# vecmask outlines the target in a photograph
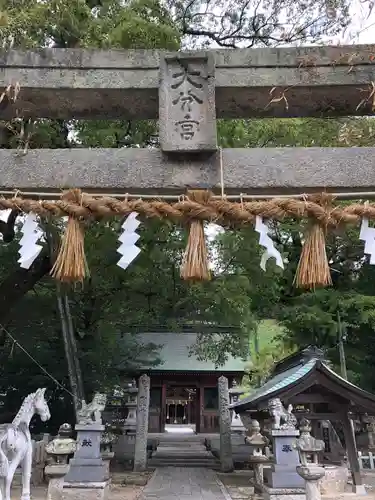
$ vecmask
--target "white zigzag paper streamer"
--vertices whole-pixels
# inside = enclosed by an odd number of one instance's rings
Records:
[[[262,217],[256,215],[256,222],[255,229],[260,235],[259,244],[267,250],[263,254],[261,259],[260,266],[263,271],[266,271],[266,267],[267,261],[271,258],[276,258],[276,263],[280,268],[284,269],[284,264],[280,252],[275,248],[273,240],[269,237],[268,233],[268,229],[267,225],[263,223]]]
[[[10,214],[11,213],[11,209],[8,209],[4,210],[0,210],[0,220],[4,222],[7,222]]]
[[[141,222],[137,220],[138,212],[132,212],[126,219],[122,225],[123,232],[118,239],[121,243],[121,246],[117,250],[122,256],[117,264],[118,265],[125,270],[136,257],[137,257],[141,250],[135,244],[141,236],[135,232]]]
[[[362,220],[359,238],[365,242],[364,253],[370,255],[370,264],[373,265],[375,264],[375,228],[369,227],[369,219],[363,218]]]
[[[43,236],[43,232],[40,229],[34,213],[29,213],[26,217],[26,219],[21,230],[23,235],[20,241],[20,247],[19,251],[20,257],[18,261],[21,267],[28,270],[40,253],[43,247],[36,242]]]

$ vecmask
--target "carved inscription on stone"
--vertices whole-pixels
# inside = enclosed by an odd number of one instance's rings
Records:
[[[204,52],[196,55],[183,54],[167,55],[161,60],[160,69],[159,112],[159,125],[161,149],[166,152],[188,152],[213,151],[217,150],[216,133],[214,66],[213,55]]]
[[[282,451],[288,453],[288,452],[292,452],[293,451],[291,446],[286,444],[282,446]]]

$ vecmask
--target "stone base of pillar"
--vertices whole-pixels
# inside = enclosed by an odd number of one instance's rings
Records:
[[[106,481],[104,482],[98,482],[76,483],[64,483],[62,495],[62,500],[108,500],[109,496],[109,488],[110,482]]]
[[[265,476],[270,487],[279,489],[288,488],[300,488],[305,489],[305,482],[295,471],[296,466],[294,466],[294,469],[288,466],[281,466],[276,464],[272,464],[270,468],[265,471]]]
[[[110,478],[110,463],[111,461],[114,457],[114,452],[104,452],[101,454],[104,465],[105,473],[105,480],[109,480]]]
[[[305,488],[304,480],[297,473],[296,468],[300,463],[298,451],[294,447],[294,442],[299,435],[299,431],[294,429],[273,429],[271,432],[271,436],[273,444],[274,462],[270,470],[265,471],[265,477],[270,487],[279,489],[290,488]]]
[[[62,500],[63,487],[64,483],[64,477],[59,477],[61,478],[51,478],[48,483],[47,498],[47,500]]]
[[[62,500],[62,496],[64,481],[66,475],[69,469],[69,464],[53,464],[45,467],[45,476],[47,477],[48,481],[47,500]]]
[[[77,435],[77,449],[73,458],[69,463],[70,467],[65,479],[67,483],[75,483],[79,484],[86,483],[101,483],[107,480],[106,474],[106,467],[101,457],[100,448],[101,435],[104,430],[104,426],[99,424],[94,423],[87,425],[76,425]]]
[[[107,474],[107,469],[105,464],[102,458],[85,459],[79,458],[74,458],[70,460],[70,468],[66,478],[67,483],[75,484],[73,483],[81,484],[81,481],[90,482],[103,482],[108,479]]]
[[[367,492],[364,485],[352,485],[352,492],[358,495],[367,495]]]
[[[306,500],[306,494],[304,488],[271,488],[263,484],[261,487],[261,492],[262,490],[264,500]]]

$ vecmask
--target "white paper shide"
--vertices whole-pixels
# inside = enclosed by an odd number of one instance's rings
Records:
[[[23,235],[20,241],[20,247],[19,251],[20,257],[18,260],[18,262],[23,269],[29,269],[42,250],[42,245],[37,244],[38,240],[43,236],[43,231],[39,227],[35,213],[29,213],[26,217],[25,221],[22,227],[21,231]]]
[[[260,234],[259,243],[262,246],[266,249],[261,258],[260,266],[263,271],[266,271],[266,267],[267,261],[271,258],[276,258],[276,265],[283,269],[284,269],[284,265],[282,257],[279,251],[275,247],[273,241],[268,234],[268,229],[267,225],[263,223],[262,217],[256,215],[256,221],[255,230]]]
[[[369,219],[363,218],[362,220],[359,239],[365,242],[364,253],[370,255],[370,264],[373,265],[375,264],[375,228],[369,227]]]
[[[119,238],[121,245],[117,251],[122,255],[117,265],[124,269],[125,269],[131,264],[141,251],[139,247],[137,247],[135,243],[137,242],[141,235],[135,233],[141,222],[137,219],[138,213],[133,211],[126,219],[122,225],[123,231]]]

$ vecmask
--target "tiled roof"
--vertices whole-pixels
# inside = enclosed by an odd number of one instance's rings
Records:
[[[291,368],[269,379],[265,384],[245,398],[241,399],[238,405],[242,405],[254,402],[266,396],[270,396],[277,391],[287,387],[296,382],[303,377],[314,368],[318,359],[314,358],[305,363]]]
[[[197,341],[197,333],[154,332],[149,332],[145,333],[141,333],[137,335],[137,341],[146,344],[153,344],[162,346],[158,354],[162,361],[162,363],[151,368],[151,371],[171,371],[175,372],[198,371],[239,372],[244,372],[246,364],[244,360],[230,356],[225,365],[216,368],[214,362],[210,361],[202,361],[193,355],[189,356],[189,352],[191,348]]]

